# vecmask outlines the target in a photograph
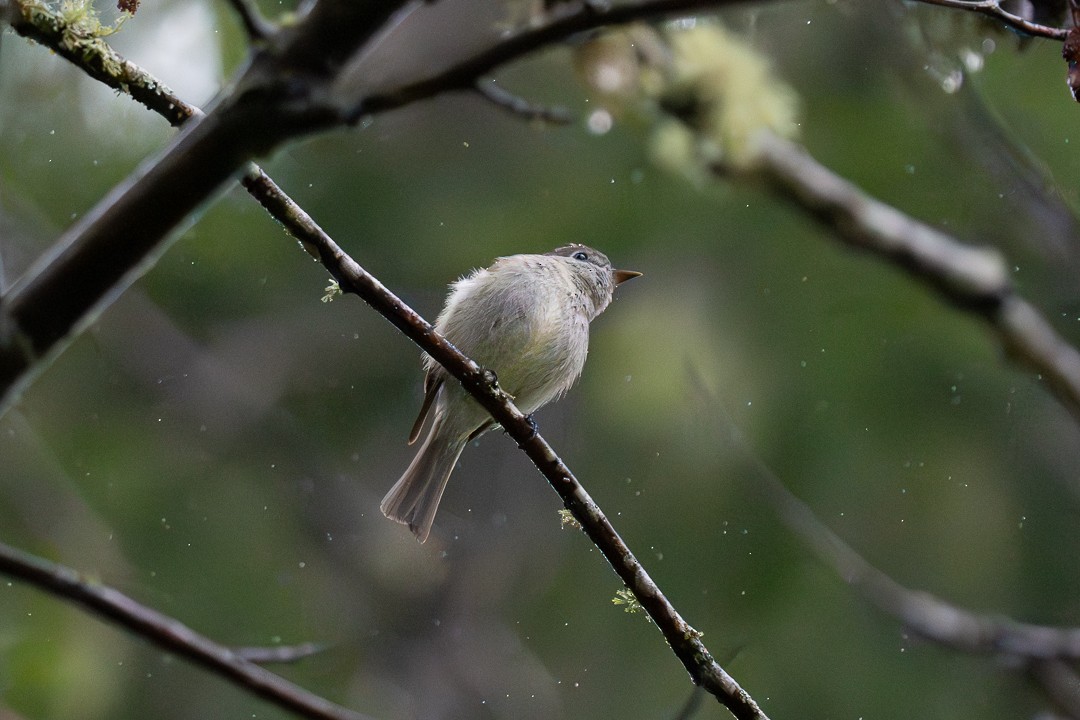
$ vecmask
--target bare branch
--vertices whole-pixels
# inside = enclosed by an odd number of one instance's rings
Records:
[[[963,10],[987,16],[1000,21],[1007,26],[1019,31],[1033,36],[1056,40],[1064,40],[1068,32],[1068,28],[1060,28],[1047,26],[1031,22],[1020,16],[1009,12],[1003,9],[999,0],[916,0],[926,4]]]
[[[818,558],[880,610],[897,619],[914,633],[940,644],[969,653],[1007,655],[1023,661],[1064,660],[1080,660],[1080,628],[1042,626],[1019,622],[997,615],[984,615],[955,606],[927,592],[908,589],[870,564],[819,520],[810,508],[792,494],[762,460],[747,451],[743,451],[756,472],[753,486],[777,512],[788,529],[797,535]]]
[[[580,33],[606,26],[628,23],[637,20],[678,16],[695,12],[711,12],[723,7],[742,3],[746,0],[637,0],[639,1],[597,8],[598,3],[575,3],[576,9],[558,15],[543,23],[525,28],[478,52],[473,56],[428,77],[390,90],[365,97],[348,113],[350,120],[396,108],[446,92],[469,90],[481,78],[487,76],[501,66]]]
[[[112,588],[89,581],[73,569],[53,563],[0,543],[0,572],[27,582],[54,595],[78,604],[90,612],[129,630],[163,649],[189,659],[278,706],[315,720],[370,720],[367,716],[332,703],[259,666],[236,651],[216,643],[173,618],[145,606]]]
[[[492,81],[479,81],[474,86],[475,91],[482,97],[502,109],[527,120],[537,120],[559,125],[564,125],[573,121],[569,111],[561,107],[549,107],[531,103],[527,100],[508,91]]]
[[[736,424],[714,398],[694,369],[690,368],[691,381],[702,413],[713,418],[724,447],[731,447],[754,472],[754,477],[745,485],[777,513],[782,523],[826,566],[882,612],[894,618],[920,637],[959,651],[1007,658],[1017,670],[1024,670],[1047,691],[1048,696],[1074,718],[1080,717],[1080,693],[1076,673],[1067,663],[1080,660],[1080,628],[1043,626],[1020,622],[1003,616],[978,613],[951,604],[927,592],[909,589],[869,563],[817,517],[811,508],[793,494],[778,477],[748,445]]]
[[[1060,336],[1037,309],[1017,294],[1008,279],[1007,267],[997,252],[986,248],[971,247],[875,199],[820,164],[800,146],[770,134],[760,136],[761,165],[756,171],[777,194],[790,200],[831,229],[836,238],[849,245],[870,252],[907,271],[913,277],[937,291],[942,298],[956,307],[985,319],[1012,355],[1045,378],[1066,408],[1080,421],[1080,353]]]

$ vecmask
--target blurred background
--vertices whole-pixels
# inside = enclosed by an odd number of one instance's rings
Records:
[[[574,75],[571,46],[559,46],[501,70],[498,81],[531,101],[569,106],[577,118],[570,127],[535,126],[468,95],[443,96],[284,148],[263,166],[354,258],[426,317],[435,319],[450,281],[498,256],[584,241],[645,276],[624,286],[594,328],[586,373],[566,398],[536,414],[539,425],[709,649],[774,718],[1032,717],[1048,705],[1021,673],[992,657],[968,657],[923,641],[874,609],[804,548],[753,490],[758,456],[844,540],[899,582],[971,609],[1037,623],[1080,625],[1080,431],[1036,376],[1010,363],[983,324],[950,308],[895,269],[843,248],[802,213],[740,183],[696,186],[650,164],[648,117],[623,113],[606,133],[586,122],[598,105]],[[159,261],[42,375],[0,423],[0,540],[67,564],[229,645],[326,644],[326,652],[276,671],[335,701],[380,718],[674,718],[692,690],[686,674],[650,622],[611,603],[621,584],[580,532],[560,526],[558,497],[509,439],[494,431],[464,452],[426,546],[378,512],[379,501],[413,456],[405,441],[421,399],[420,351],[354,296],[321,303],[328,277],[244,192],[231,188],[194,218]],[[800,96],[803,139],[814,156],[877,197],[968,242],[997,246],[1009,259],[1016,285],[1075,344],[1080,342],[1080,252],[1075,211],[1080,135],[1058,43],[1020,39],[963,13],[908,4],[833,2],[744,3],[719,16],[767,55]],[[0,254],[5,287],[70,224],[174,135],[165,122],[6,29],[0,37]],[[20,582],[0,581],[0,718],[286,718],[288,714]],[[150,0],[108,42],[195,104],[207,104],[245,56],[244,37],[226,2]],[[363,81],[434,67],[498,37],[517,8],[444,0],[388,41]],[[694,717],[729,717],[725,709],[706,699]],[[270,16],[292,8],[263,2]]]

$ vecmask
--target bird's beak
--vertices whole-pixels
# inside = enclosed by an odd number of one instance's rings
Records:
[[[618,285],[628,280],[641,276],[641,272],[625,270],[615,270],[614,273],[615,284]]]

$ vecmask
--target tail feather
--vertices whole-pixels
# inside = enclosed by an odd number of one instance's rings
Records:
[[[425,542],[430,532],[437,509],[449,478],[466,443],[463,439],[448,439],[440,435],[442,423],[437,419],[408,468],[383,499],[380,508],[384,515],[391,519],[408,526],[420,543]]]

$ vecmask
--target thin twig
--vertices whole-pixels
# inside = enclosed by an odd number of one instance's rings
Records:
[[[95,614],[133,632],[165,650],[184,657],[227,678],[277,706],[316,720],[371,720],[367,716],[335,704],[310,692],[242,657],[235,651],[219,644],[200,634],[175,619],[145,606],[114,589],[88,580],[73,569],[53,563],[0,542],[0,572],[28,582],[57,596],[78,604]]]
[[[1050,27],[1029,21],[1019,16],[1004,10],[998,0],[915,0],[925,4],[962,10],[987,16],[998,20],[1007,26],[1024,33],[1033,36],[1056,40],[1064,40],[1068,32],[1067,28]]]
[[[558,125],[566,125],[572,121],[572,116],[566,108],[560,107],[550,107],[533,103],[504,89],[492,80],[482,80],[474,84],[475,91],[482,97],[502,109],[516,116],[530,121],[537,120]]]

